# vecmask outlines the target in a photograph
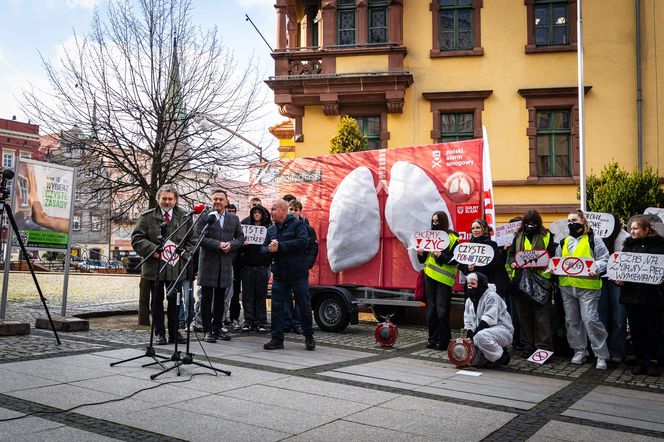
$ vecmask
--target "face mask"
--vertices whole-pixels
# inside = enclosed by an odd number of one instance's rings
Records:
[[[538,232],[538,230],[539,230],[537,226],[527,225],[524,230],[527,236],[528,235],[532,235]]]
[[[442,230],[440,223],[433,223],[432,221],[431,226],[431,230]]]
[[[568,227],[570,236],[577,238],[583,234],[584,227],[583,224],[575,223],[568,223]]]

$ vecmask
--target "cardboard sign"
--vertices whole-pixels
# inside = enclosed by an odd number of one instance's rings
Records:
[[[449,236],[446,231],[432,230],[414,232],[413,236],[415,248],[416,250],[427,251],[442,251],[447,249],[450,243]]]
[[[507,245],[509,245],[513,242],[515,234],[521,225],[521,221],[517,221],[503,225],[497,227],[495,231],[495,240],[498,246],[501,247]]]
[[[553,274],[564,276],[589,276],[590,272],[596,272],[596,265],[594,260],[590,258],[566,257],[555,257],[550,260],[549,269]]]
[[[553,354],[553,352],[551,351],[541,349],[537,349],[527,360],[527,361],[539,364],[541,365],[545,363]]]
[[[547,268],[550,260],[549,253],[545,250],[523,250],[517,252],[514,259],[515,264],[519,268]]]
[[[648,284],[660,284],[664,279],[664,255],[649,254],[641,253],[618,252],[611,254],[607,267],[607,275],[609,279],[622,281],[643,283]]]
[[[169,265],[174,266],[176,265],[180,258],[180,254],[174,253],[177,246],[173,241],[169,240],[165,242],[161,255],[161,260],[166,261]]]
[[[661,219],[660,220],[664,221],[664,208],[648,207],[644,212],[644,214],[651,214],[659,217]]]
[[[267,227],[263,226],[249,225],[242,225],[242,229],[244,234],[245,240],[244,244],[262,245],[264,242],[267,235]]]
[[[494,250],[490,245],[478,243],[462,243],[457,245],[454,251],[454,258],[458,263],[467,265],[472,264],[482,266],[488,265],[494,259]]]
[[[550,224],[549,229],[553,236],[553,240],[559,244],[563,239],[569,235],[568,222],[566,218],[564,219],[557,220]]]
[[[589,226],[592,228],[595,235],[601,238],[606,238],[610,236],[613,231],[615,227],[615,218],[612,214],[597,212],[587,212],[585,213]]]

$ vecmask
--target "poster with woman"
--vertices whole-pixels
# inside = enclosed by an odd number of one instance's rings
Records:
[[[66,250],[69,238],[71,214],[74,189],[74,169],[69,167],[27,159],[20,159],[17,165],[17,170],[12,201],[16,221],[19,232],[27,248],[33,250]],[[18,245],[15,238],[13,244]]]

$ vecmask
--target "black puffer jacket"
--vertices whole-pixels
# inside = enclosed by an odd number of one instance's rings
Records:
[[[662,285],[658,285],[630,282],[625,282],[621,289],[620,302],[623,304],[634,304],[648,306],[664,306],[664,294],[662,290]],[[627,238],[624,243],[623,252],[657,254],[664,254],[664,237],[658,235],[654,235],[639,239]]]
[[[504,257],[499,250],[496,242],[490,239],[488,235],[478,237],[472,237],[470,240],[471,243],[479,243],[489,245],[494,251],[494,257],[492,261],[485,266],[475,265],[473,271],[484,274],[488,279],[489,282],[495,284],[497,293],[503,298],[510,294],[511,290],[510,280],[505,267]],[[471,272],[466,264],[459,264],[458,268],[465,276]]]

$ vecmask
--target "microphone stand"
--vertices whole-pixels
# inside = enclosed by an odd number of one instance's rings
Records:
[[[232,375],[230,371],[217,368],[212,365],[204,364],[193,360],[193,355],[190,351],[190,331],[191,327],[187,326],[186,348],[185,355],[181,358],[180,353],[177,349],[177,341],[175,345],[175,350],[170,360],[175,362],[173,366],[166,368],[162,366],[163,370],[161,372],[151,375],[150,378],[152,380],[165,373],[174,369],[176,370],[177,376],[180,376],[180,366],[185,365],[195,365],[228,375]],[[175,284],[182,279],[185,273],[191,264],[193,258],[200,247],[203,240],[211,223],[208,221],[202,230],[196,243],[187,261],[181,270],[174,284],[169,290],[169,294],[174,290]],[[190,308],[187,304],[186,313],[186,323],[189,324]],[[183,241],[183,243],[186,239],[191,231],[191,227]],[[191,303],[191,296],[188,302]]]

